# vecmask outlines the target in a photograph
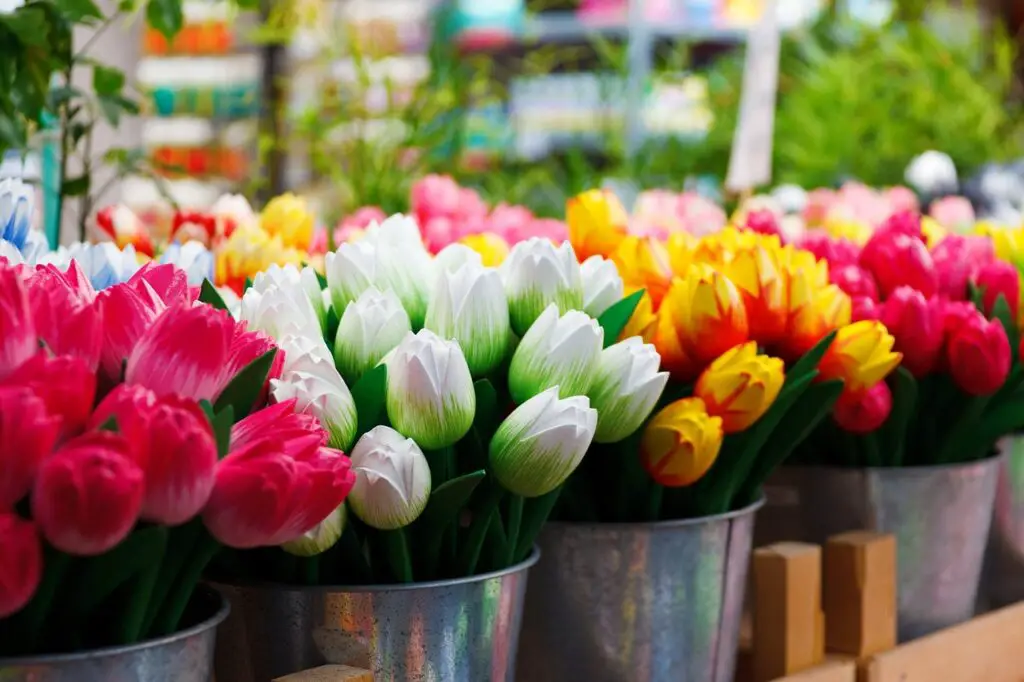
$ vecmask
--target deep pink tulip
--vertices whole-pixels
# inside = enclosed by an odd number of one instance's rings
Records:
[[[980,313],[969,318],[952,333],[946,351],[947,360],[950,372],[956,384],[968,394],[980,396],[995,393],[1005,382],[1009,373],[1012,359],[1010,346],[1005,330],[998,320],[987,320]]]
[[[0,545],[3,549],[0,553],[0,620],[8,617],[24,608],[31,600],[41,581],[43,565],[43,553],[38,531],[34,523],[23,519],[13,512],[0,512]]]
[[[954,235],[950,234],[932,248],[932,257],[938,277],[938,293],[952,300],[965,300],[967,295],[967,283],[983,266],[994,261],[995,257],[993,246],[990,240],[983,237]]]
[[[141,337],[166,310],[166,305],[149,283],[143,280],[132,284],[125,283],[109,287],[98,294],[96,305],[100,308],[104,325],[104,336],[101,357],[101,374],[110,383],[119,383],[122,379],[123,366]]]
[[[868,271],[856,264],[850,264],[842,266],[830,268],[830,281],[852,297],[859,297],[866,298],[876,301],[878,300],[878,289],[873,276]]]
[[[835,239],[822,230],[810,230],[803,237],[799,243],[799,247],[814,254],[817,259],[827,261],[831,267],[840,267],[844,265],[856,264],[861,251],[857,245],[850,241],[842,239]]]
[[[853,297],[851,300],[851,321],[856,322],[866,320],[876,320],[880,319],[882,310],[881,305],[876,300],[865,297]]]
[[[411,210],[421,226],[426,224],[432,217],[453,217],[458,215],[460,206],[464,200],[461,188],[456,181],[449,176],[432,174],[424,177],[414,183],[410,191],[410,202]]]
[[[256,411],[232,426],[230,439],[232,450],[244,448],[265,434],[272,433],[285,440],[306,439],[313,435],[313,442],[317,446],[327,445],[329,435],[316,418],[309,414],[296,412],[296,399],[291,399]]]
[[[781,240],[782,234],[778,220],[775,215],[771,210],[763,209],[752,211],[746,216],[744,227],[748,230],[761,234],[778,236]]]
[[[987,315],[991,316],[997,299],[1001,294],[1009,305],[1013,321],[1016,321],[1019,309],[1021,288],[1020,275],[1014,266],[1004,261],[996,260],[981,267],[973,277],[975,285],[982,291],[983,308]]]
[[[76,293],[60,284],[61,278],[43,276],[29,281],[29,298],[37,335],[52,354],[80,357],[94,371],[99,367],[104,337],[104,328],[101,308],[94,302],[87,303]]]
[[[907,235],[894,228],[887,231],[876,232],[864,247],[859,263],[873,275],[879,287],[879,293],[884,301],[897,287],[905,285],[916,289],[927,297],[935,295],[938,289],[938,278],[931,255],[921,239]]]
[[[843,392],[837,401],[833,413],[833,418],[842,429],[855,434],[864,434],[873,432],[883,425],[891,412],[892,406],[892,396],[890,390],[885,382],[881,381],[870,389],[857,393]]]
[[[50,356],[45,352],[39,352],[5,380],[8,385],[21,385],[30,388],[36,396],[42,399],[49,414],[60,418],[62,440],[78,435],[86,425],[95,403],[97,384],[96,374],[82,358],[71,356]]]
[[[923,240],[923,236],[920,215],[914,210],[909,210],[906,209],[893,211],[877,228],[876,233],[895,234],[900,234]]]
[[[190,287],[188,283],[187,275],[183,270],[172,264],[157,264],[151,261],[138,270],[128,281],[129,285],[138,286],[141,281],[147,282],[167,307],[171,307],[188,304],[192,302]]]
[[[904,286],[896,289],[882,306],[880,319],[895,339],[894,350],[904,353],[902,363],[915,377],[920,378],[932,372],[938,365],[943,347],[945,315],[944,303],[937,299],[926,299],[920,292],[909,287]]]
[[[22,277],[16,269],[0,263],[0,379],[7,377],[38,352],[39,348],[28,295],[28,289]]]
[[[887,200],[892,207],[894,212],[908,212],[912,214],[918,212],[920,208],[919,200],[915,192],[909,188],[904,186],[894,186],[886,190],[884,194]]]
[[[60,420],[47,412],[45,402],[33,393],[30,388],[23,386],[0,387],[0,510],[13,508],[30,491],[39,465],[54,449],[60,430]]]

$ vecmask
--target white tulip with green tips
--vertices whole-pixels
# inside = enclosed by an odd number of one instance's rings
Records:
[[[500,268],[508,300],[512,330],[521,337],[550,304],[555,304],[560,312],[583,309],[583,287],[580,268],[571,245],[567,242],[556,248],[549,240],[541,238],[531,238],[515,245]]]
[[[593,382],[588,392],[592,406],[598,411],[597,429],[594,440],[599,443],[614,443],[625,439],[639,429],[654,408],[664,389],[669,377],[668,373],[659,371],[661,359],[653,345],[645,344],[640,337],[632,337],[602,350]]]
[[[334,360],[342,376],[350,383],[354,383],[367,371],[371,369],[411,331],[410,319],[398,298],[392,291],[381,291],[371,286],[346,308],[340,319],[334,345]]]
[[[475,416],[476,396],[470,370],[458,343],[441,338],[431,331],[425,329],[415,334],[409,333],[395,349],[387,362],[386,410],[392,426],[427,449],[438,449],[454,444],[468,432]]]
[[[347,499],[352,512],[365,524],[379,530],[395,530],[408,525],[417,519],[426,507],[431,492],[431,473],[426,457],[415,441],[386,426],[377,426],[360,438],[350,455],[356,482]]]
[[[329,446],[346,451],[354,440],[357,428],[357,416],[355,402],[346,384],[331,363],[314,362],[311,367],[314,371],[291,370],[283,372],[281,378],[271,380],[271,394],[276,402],[296,399],[295,411],[311,414],[317,418],[329,434]]]
[[[585,395],[589,389],[603,346],[604,332],[593,318],[580,311],[570,311],[560,316],[556,304],[550,304],[537,319],[520,341],[512,357],[508,379],[509,392],[516,403],[521,403],[553,386],[560,386],[560,396]]]
[[[272,264],[268,269],[257,274],[254,279],[251,288],[261,293],[265,293],[268,289],[274,286],[290,291],[297,295],[299,291],[308,299],[323,330],[326,320],[326,309],[319,281],[315,271],[309,266],[299,269],[291,264],[284,265]]]
[[[348,304],[357,299],[362,292],[375,284],[378,278],[379,257],[376,246],[364,240],[344,243],[333,253],[327,253],[325,257],[325,271],[332,307],[338,315],[342,315]]]
[[[345,505],[343,504],[316,526],[302,535],[282,545],[282,549],[292,555],[302,557],[311,557],[321,554],[335,545],[344,531],[347,513]]]
[[[481,377],[496,368],[507,355],[510,332],[508,304],[499,274],[496,270],[469,262],[453,270],[439,272],[427,312],[425,327],[441,337],[459,342],[473,377]]]
[[[584,296],[583,309],[590,316],[597,318],[613,305],[623,299],[624,289],[623,281],[614,263],[595,254],[580,264]]]
[[[436,269],[439,274],[445,272],[453,272],[466,263],[471,263],[482,266],[482,258],[478,252],[463,244],[459,243],[451,243],[438,252],[434,260]]]
[[[598,416],[585,395],[559,399],[558,387],[552,387],[520,405],[500,424],[490,443],[489,458],[493,474],[504,487],[513,493],[526,497],[536,497],[547,494],[562,484],[580,464],[592,441],[596,428]]]
[[[254,331],[260,331],[277,340],[291,334],[315,337],[320,337],[322,333],[319,319],[312,305],[297,282],[294,286],[269,284],[264,279],[265,288],[261,291],[252,286],[242,297],[239,318],[248,323],[247,328]]]

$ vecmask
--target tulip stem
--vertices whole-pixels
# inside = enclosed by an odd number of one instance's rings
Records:
[[[462,576],[471,576],[475,574],[479,560],[484,540],[491,522],[506,491],[489,475],[483,484],[484,488],[479,506],[474,512],[474,517],[470,527],[467,539],[460,552],[457,561]]]
[[[515,561],[517,545],[522,521],[524,502],[523,495],[512,494],[509,499],[507,541],[507,550],[505,560],[506,566],[511,566]]]
[[[402,583],[413,583],[413,575],[410,551],[404,528],[399,528],[394,530],[383,532],[387,550],[388,559],[395,578]]]
[[[203,571],[209,563],[221,548],[221,544],[207,532],[203,532],[189,556],[184,566],[184,570],[178,575],[173,588],[163,606],[160,616],[156,619],[154,635],[163,635],[170,634],[176,631],[182,616]]]

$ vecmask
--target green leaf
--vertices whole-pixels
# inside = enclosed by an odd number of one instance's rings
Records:
[[[327,288],[327,281],[326,276],[315,270],[314,270],[320,289],[323,290]]]
[[[380,532],[384,537],[389,564],[394,578],[400,583],[413,583],[413,574],[411,558],[404,527],[393,530]]]
[[[351,393],[356,406],[358,424],[357,429],[357,438],[383,422],[386,405],[387,375],[387,368],[385,364],[381,364],[366,372],[351,388]]]
[[[1017,350],[1020,340],[1015,318],[1005,296],[1000,293],[997,297],[993,305],[991,318],[999,321],[1005,330],[1010,346],[1013,351]]]
[[[123,89],[125,82],[125,77],[124,73],[117,69],[98,64],[93,64],[93,88],[98,95],[103,96],[109,96],[119,94]]]
[[[117,546],[104,554],[91,558],[86,562],[83,572],[78,578],[80,582],[75,594],[74,612],[80,616],[87,616],[100,606],[114,591],[137,573],[160,561],[160,557],[167,540],[167,527],[154,526],[140,530],[136,530]]]
[[[244,283],[243,296],[245,292],[246,292],[253,286],[253,282],[252,279],[247,276]]]
[[[46,13],[39,7],[31,5],[23,5],[12,12],[0,13],[0,25],[6,26],[22,45],[49,48],[49,23]]]
[[[889,417],[880,430],[881,446],[885,453],[891,453],[891,465],[896,466],[901,466],[904,458],[904,450],[910,421],[916,412],[918,392],[917,381],[907,369],[901,366],[894,372],[893,401],[893,406]]]
[[[644,288],[640,289],[611,306],[598,318],[598,322],[604,331],[604,347],[606,348],[616,343],[621,333],[628,323],[645,292]]]
[[[199,300],[221,310],[228,310],[228,307],[215,287],[208,279],[204,279],[200,291]]]
[[[66,179],[61,186],[61,195],[66,197],[75,196],[81,196],[86,195],[89,191],[91,183],[91,177],[88,175],[83,175]]]
[[[97,430],[102,431],[108,431],[116,433],[120,432],[116,416],[112,415],[107,419],[99,426]]]
[[[526,559],[532,550],[536,539],[559,499],[564,485],[540,497],[528,499],[524,501],[523,517],[520,526],[520,530],[513,557],[513,563],[517,563]]]
[[[473,510],[473,518],[466,538],[459,552],[456,562],[458,574],[464,576],[471,576],[476,573],[481,551],[489,529],[498,514],[498,507],[506,491],[491,477],[487,477],[477,508]]]
[[[206,400],[202,400],[200,404],[204,411],[210,424],[214,434],[219,459],[223,459],[228,453],[230,449],[230,445],[231,429],[234,423],[234,410],[232,406],[228,406],[218,413],[215,413],[212,405]]]
[[[421,543],[420,553],[423,569],[421,580],[432,580],[436,575],[445,531],[455,523],[471,498],[478,485],[486,477],[486,472],[481,470],[452,479],[438,487],[431,494],[424,512],[415,523],[415,536]]]
[[[170,41],[181,29],[183,25],[183,16],[181,0],[148,0],[146,8],[146,17],[149,25],[158,31]]]
[[[834,330],[823,338],[793,365],[787,372],[787,383],[815,370],[836,336],[838,331]]]
[[[215,409],[218,414],[229,407],[233,408],[235,419],[240,420],[245,418],[249,414],[265,385],[276,354],[278,349],[274,348],[254,360],[241,370],[231,381],[218,397],[215,404]]]
[[[54,5],[67,22],[71,24],[84,23],[88,24],[94,21],[103,19],[103,14],[96,4],[89,0],[53,0]]]

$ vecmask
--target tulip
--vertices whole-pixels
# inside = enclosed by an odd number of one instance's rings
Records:
[[[641,337],[646,343],[654,343],[657,332],[659,316],[654,313],[650,296],[645,292],[639,300],[633,312],[619,336],[619,341],[636,336]]]
[[[274,262],[281,264],[290,263],[298,266],[307,257],[305,253],[297,249],[285,247],[279,236],[272,238],[269,234],[255,225],[241,225],[217,248],[216,281],[221,285],[230,288],[239,296],[244,293],[246,279],[251,278]]]
[[[153,244],[147,229],[137,214],[124,204],[116,204],[97,211],[91,231],[96,241],[105,242],[114,242],[110,246],[120,249],[126,249],[130,248],[150,257],[154,255]]]
[[[818,287],[805,281],[791,280],[791,314],[788,325],[787,336],[779,345],[787,358],[795,359],[806,353],[831,331],[851,323],[852,305],[849,296],[835,285]]]
[[[361,437],[351,453],[353,469],[356,473],[356,482],[349,499],[349,504],[358,518],[371,527],[383,530],[394,530],[408,525],[415,521],[425,509],[431,492],[431,473],[426,457],[415,441],[386,426],[377,426]]]
[[[94,405],[97,383],[95,372],[81,358],[70,356],[51,356],[41,351],[8,377],[9,384],[29,387],[45,403],[47,412],[60,419],[62,439],[78,434],[86,423]]]
[[[843,391],[835,405],[833,415],[835,422],[845,431],[856,434],[866,434],[875,431],[883,425],[888,418],[892,408],[892,394],[886,382],[880,381],[867,390],[856,392]]]
[[[643,288],[650,296],[655,307],[659,306],[671,283],[672,275],[669,253],[664,244],[655,238],[649,237],[644,238],[633,236],[629,236],[621,242],[619,246],[611,256],[626,286],[633,290]]]
[[[696,482],[711,468],[717,457],[723,441],[722,419],[708,414],[701,398],[692,397],[677,401],[662,409],[648,424],[643,433],[640,445],[641,464],[656,483],[669,487],[683,487]]]
[[[304,372],[326,377],[332,369],[336,372],[332,355],[322,337],[311,337],[295,335],[287,335],[277,343],[284,357],[281,373]]]
[[[100,306],[84,302],[61,284],[63,278],[43,275],[34,277],[30,280],[29,297],[37,335],[53,355],[66,355],[81,358],[93,371],[99,366],[104,336],[104,328]]]
[[[186,273],[172,264],[156,264],[151,261],[142,266],[128,281],[129,285],[139,287],[143,281],[148,284],[162,301],[169,307],[177,305],[191,305],[198,296],[193,294],[194,288],[189,285]]]
[[[0,545],[5,549],[0,554],[0,621],[18,612],[30,602],[40,584],[43,570],[43,550],[35,523],[23,519],[13,512],[0,512]]]
[[[739,290],[727,276],[707,266],[694,266],[683,279],[677,278],[673,283],[663,304],[672,316],[680,341],[687,355],[702,366],[710,362],[729,349],[747,340],[749,335],[748,318]]]
[[[966,319],[951,335],[946,350],[946,357],[953,380],[966,393],[977,396],[990,395],[1003,387],[1009,373],[1012,359],[1009,343],[1004,327],[998,320],[987,320],[979,313]]]
[[[836,268],[830,268],[830,281],[853,298],[860,297],[877,301],[879,297],[877,285],[872,275],[866,270],[858,265],[850,264]]]
[[[255,285],[246,291],[242,298],[240,309],[240,319],[248,323],[248,328],[265,333],[277,340],[291,334],[318,337],[323,333],[320,318],[298,281],[289,283],[269,284],[267,277],[260,281],[261,286],[259,290]],[[295,272],[296,280],[300,276]]]
[[[0,387],[0,509],[11,509],[29,492],[39,466],[52,451],[60,432],[60,420],[47,412],[45,402],[35,395],[29,388],[21,386]]]
[[[936,194],[951,189],[956,189],[958,185],[958,178],[955,164],[950,156],[942,152],[931,150],[923,153],[914,158],[905,170],[904,177],[908,184],[912,186],[919,192],[925,194]]]
[[[318,372],[293,371],[283,374],[281,378],[271,380],[271,394],[276,402],[295,399],[297,411],[311,414],[317,418],[329,434],[328,444],[334,449],[345,450],[351,446],[355,438],[357,427],[356,404],[347,386],[333,366],[329,364],[318,363]]]
[[[0,379],[4,378],[31,358],[38,350],[38,343],[28,296],[27,288],[17,271],[0,263]]]
[[[363,239],[377,247],[384,245],[402,247],[423,246],[423,239],[419,226],[414,218],[400,214],[394,214],[379,222],[373,222],[366,227]],[[420,247],[417,251],[423,251]]]
[[[80,556],[90,556],[104,553],[124,540],[135,525],[143,504],[145,483],[143,471],[134,461],[131,445],[123,436],[107,431],[98,431],[85,434],[67,443],[41,464],[31,497],[32,515],[48,543],[62,552]]]
[[[505,358],[509,344],[510,328],[508,304],[498,271],[473,264],[466,264],[455,271],[439,273],[427,311],[425,328],[437,333],[440,337],[457,341],[462,349],[473,377],[483,376],[495,369]]]
[[[314,224],[314,216],[307,208],[304,200],[291,193],[286,193],[270,200],[260,215],[260,226],[270,235],[279,237],[285,246],[306,249],[312,239]]]
[[[212,491],[218,454],[214,435],[206,415],[196,402],[171,395],[158,398],[153,392],[143,387],[122,384],[107,396],[96,409],[91,420],[91,427],[98,428],[111,418],[115,418],[118,430],[131,444],[134,459],[144,473],[145,485],[141,516],[145,520],[170,526],[185,523],[200,512]]]
[[[435,258],[436,269],[439,274],[445,272],[453,272],[466,263],[471,263],[477,265],[483,265],[481,254],[472,248],[462,243],[450,243],[438,252]]]
[[[819,230],[809,232],[800,240],[799,247],[814,254],[817,259],[827,261],[830,267],[839,267],[845,265],[856,264],[860,253],[860,248],[854,243],[848,240],[832,238],[828,233]]]
[[[872,299],[864,297],[856,297],[851,300],[851,322],[857,322],[865,320],[879,320],[882,313],[882,305]]]
[[[133,246],[129,245],[122,250],[109,241],[97,244],[73,244],[68,251],[71,258],[79,264],[95,290],[100,290],[127,281],[137,272],[140,266]]]
[[[723,431],[728,434],[744,431],[760,419],[775,401],[785,380],[785,368],[782,359],[758,354],[756,342],[749,342],[729,350],[709,365],[700,376],[694,388],[694,396],[702,399],[708,413],[721,418]]]
[[[991,241],[983,237],[965,236],[952,234],[945,237],[932,248],[931,253],[939,281],[938,293],[952,300],[966,300],[968,281],[985,265],[993,261],[995,257]]]
[[[583,289],[581,271],[572,248],[567,241],[559,247],[544,239],[534,238],[515,245],[508,258],[502,265],[500,271],[502,275],[508,300],[512,329],[519,336],[523,336],[550,303],[556,304],[560,313],[583,308]]]
[[[327,254],[325,261],[328,285],[334,310],[342,315],[346,306],[372,285],[382,290],[392,290],[400,301],[409,315],[413,328],[421,327],[426,313],[427,288],[432,282],[432,266],[426,253],[420,246],[408,247],[409,251],[403,252],[398,247],[382,241],[376,245],[366,240],[360,242],[343,244],[335,254]]]
[[[632,337],[611,346],[601,352],[588,395],[592,406],[597,410],[598,420],[594,440],[599,443],[612,443],[621,441],[634,433],[648,417],[663,392],[669,376],[667,372],[659,372],[660,358],[653,345],[646,344],[638,337]]]
[[[653,342],[661,358],[661,366],[676,382],[688,382],[695,378],[699,369],[683,347],[677,329],[670,313],[667,309],[663,308],[655,318],[655,326]]]
[[[347,515],[345,504],[342,504],[312,529],[281,545],[284,551],[295,556],[304,557],[310,557],[318,555],[326,551],[335,545],[343,533],[345,528]]]
[[[844,326],[838,330],[835,338],[820,362],[818,367],[820,380],[830,380],[839,379],[844,381],[844,392],[857,393],[865,391],[884,379],[888,374],[898,366],[902,358],[900,353],[892,351],[895,341],[882,323],[875,321],[863,321]]]
[[[975,284],[982,292],[983,308],[987,315],[992,316],[996,300],[1002,295],[1007,302],[1013,321],[1018,319],[1021,286],[1019,273],[1014,266],[1004,261],[994,261],[981,267],[974,278]]]
[[[734,283],[742,295],[747,316],[751,336],[763,344],[773,343],[785,335],[788,316],[787,311],[788,290],[786,277],[776,251],[763,245],[737,251],[725,271],[730,281]]]
[[[534,396],[517,407],[499,426],[490,442],[489,457],[492,472],[501,485],[513,493],[525,497],[538,497],[554,490],[564,483],[581,462],[595,436],[598,416],[585,395],[559,399],[559,388],[555,386]]]
[[[938,278],[932,257],[921,238],[894,231],[882,231],[875,233],[865,246],[860,259],[860,264],[874,276],[883,299],[888,297],[894,289],[902,285],[907,285],[922,292],[926,297],[934,296],[938,289]]]
[[[512,357],[508,375],[509,392],[516,403],[521,403],[553,386],[560,385],[560,396],[585,395],[591,386],[600,359],[604,338],[603,329],[591,318],[580,311],[570,311],[560,316],[556,304],[550,304],[522,338]]]
[[[215,276],[214,257],[207,247],[197,241],[189,241],[184,244],[172,243],[166,248],[160,258],[160,264],[172,264],[185,272],[189,283],[194,286],[201,286],[204,280],[213,281]]]
[[[778,219],[773,211],[762,209],[760,210],[753,210],[748,213],[745,219],[744,226],[749,231],[765,235],[773,235],[781,238],[781,231]]]
[[[387,385],[386,408],[392,426],[427,449],[439,449],[453,444],[462,438],[472,425],[476,408],[476,397],[472,379],[467,362],[458,344],[441,338],[429,330],[423,330],[416,334],[409,333],[397,347],[387,362]]]
[[[628,219],[625,209],[612,191],[607,189],[593,189],[585,192],[567,201],[566,216],[570,241],[579,257],[584,260],[594,255],[609,257],[626,236]]]
[[[580,265],[584,296],[583,311],[592,317],[596,319],[609,308],[623,298],[624,288],[623,281],[614,263],[599,256],[591,256]]]
[[[24,246],[30,230],[35,201],[35,195],[32,187],[18,179],[6,178],[0,181],[0,238],[13,244],[20,251]]]
[[[217,235],[217,217],[210,213],[183,209],[175,212],[171,224],[169,239],[177,243],[195,243],[201,246],[208,246]]]
[[[304,267],[300,270],[292,264],[281,266],[272,263],[267,270],[257,274],[250,289],[265,294],[271,289],[276,287],[288,292],[295,301],[297,307],[301,307],[305,313],[305,306],[301,304],[299,293],[305,296],[322,328],[326,322],[326,310],[323,293],[316,273],[311,266]]]
[[[487,267],[498,267],[505,261],[510,252],[510,247],[507,241],[499,235],[489,232],[466,235],[457,242],[468,247],[480,255],[482,264]]]
[[[344,310],[339,323],[334,348],[334,360],[343,377],[350,383],[354,383],[367,371],[375,366],[390,351],[396,347],[411,330],[409,316],[394,293],[390,291],[382,292],[371,286]]]
[[[166,305],[148,282],[116,285],[102,291],[97,295],[96,304],[102,317],[104,328],[100,365],[102,374],[110,383],[121,382],[125,362],[142,336],[166,309]]]
[[[917,378],[924,377],[936,368],[943,348],[945,311],[942,302],[936,299],[927,299],[919,292],[906,286],[897,288],[881,307],[879,319],[895,339],[894,349],[903,355],[903,365]]]
[[[932,203],[929,209],[929,215],[945,228],[954,230],[969,229],[974,223],[976,218],[973,206],[968,198],[960,196],[945,196]]]

